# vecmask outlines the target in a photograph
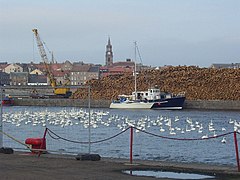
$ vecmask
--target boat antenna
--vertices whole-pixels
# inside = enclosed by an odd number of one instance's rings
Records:
[[[142,58],[138,47],[136,43],[136,48],[139,58],[141,62],[141,65],[143,63],[142,60]]]
[[[134,73],[135,87],[135,101],[137,99],[136,95],[137,89],[137,77],[136,64],[137,58],[136,60],[137,48],[137,43],[135,40],[134,45],[135,45],[134,48]]]

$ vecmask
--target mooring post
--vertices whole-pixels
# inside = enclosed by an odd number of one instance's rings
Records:
[[[239,158],[238,148],[237,135],[235,130],[234,132],[234,139],[235,145],[236,157],[238,169],[238,173],[240,171],[240,167]]]
[[[130,130],[130,164],[132,164],[133,156],[133,152],[132,154],[133,148],[133,128],[131,125]]]
[[[46,136],[48,128],[45,128],[44,134],[42,139],[42,143],[40,147],[40,150],[38,154],[38,156],[39,158],[42,152],[41,150],[43,149],[44,145],[45,143],[46,145]]]

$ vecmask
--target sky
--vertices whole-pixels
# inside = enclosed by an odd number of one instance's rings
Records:
[[[26,63],[33,62],[37,63],[41,62],[40,57],[32,31],[33,28],[37,28],[41,38],[46,44],[49,50],[54,52],[55,59],[59,62],[63,62],[67,60],[74,62],[82,61],[86,63],[105,64],[105,58],[106,46],[109,36],[113,47],[114,62],[120,61],[124,61],[128,58],[134,59],[134,43],[136,40],[141,56],[142,64],[153,66],[158,66],[171,65],[176,66],[181,65],[207,67],[214,63],[240,63],[240,0],[117,0],[43,0],[39,1],[27,0],[0,0],[0,62],[7,62],[11,63],[22,62]]]

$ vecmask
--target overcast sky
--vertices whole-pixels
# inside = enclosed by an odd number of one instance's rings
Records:
[[[62,62],[66,60],[101,64],[105,64],[105,50],[108,38],[109,36],[112,42],[114,57],[114,61],[124,61],[128,58],[134,58],[134,41],[137,41],[142,58],[143,64],[154,66],[173,65],[196,65],[202,67],[208,67],[213,63],[240,63],[240,0],[87,0],[0,0],[0,62],[28,62],[32,61],[37,63],[41,61],[33,36],[32,29],[37,28],[42,39],[46,44],[49,50],[53,51],[58,62]]]

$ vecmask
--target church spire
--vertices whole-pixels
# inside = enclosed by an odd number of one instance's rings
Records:
[[[113,63],[113,56],[112,47],[110,39],[110,36],[108,39],[108,45],[107,43],[106,48],[105,63],[106,66],[111,66]]]

